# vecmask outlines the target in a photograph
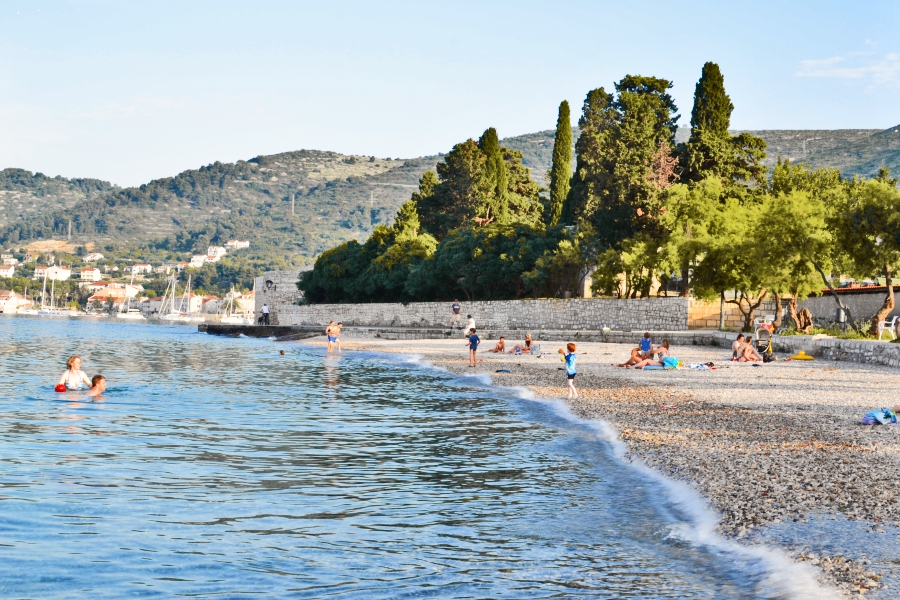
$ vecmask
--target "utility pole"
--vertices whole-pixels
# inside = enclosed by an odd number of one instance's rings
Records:
[[[68,229],[67,240],[71,242],[72,223],[71,219],[69,219],[68,222]]]
[[[292,193],[291,204],[291,213],[293,217],[295,214],[295,209],[294,211],[295,203],[295,193]]]

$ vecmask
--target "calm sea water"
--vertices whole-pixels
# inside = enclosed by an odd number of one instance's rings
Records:
[[[823,597],[808,576],[765,548],[743,550],[712,535],[714,520],[690,494],[622,461],[600,428],[572,419],[555,403],[529,399],[394,358],[356,352],[334,358],[317,349],[265,340],[217,338],[180,326],[5,317],[0,320],[0,591],[2,598],[243,597],[342,598],[648,598]],[[87,374],[104,373],[110,382],[104,401],[91,401],[82,393],[55,394],[52,388],[70,354],[81,354]]]

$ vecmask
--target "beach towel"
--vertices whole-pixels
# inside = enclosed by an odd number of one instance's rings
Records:
[[[666,356],[663,360],[663,365],[665,368],[674,369],[681,365],[681,361],[674,357],[670,356]]]
[[[869,425],[893,423],[897,423],[897,416],[895,412],[883,406],[881,409],[871,411],[865,414],[862,419],[862,424]]]

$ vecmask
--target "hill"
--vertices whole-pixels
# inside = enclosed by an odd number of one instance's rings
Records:
[[[18,169],[0,170],[0,245],[20,245],[33,240],[68,239],[71,221],[71,243],[80,244],[95,242],[108,253],[130,247],[134,256],[153,251],[153,257],[184,255],[233,238],[250,239],[252,244],[247,256],[273,266],[305,266],[322,251],[346,240],[366,238],[377,224],[390,222],[400,204],[409,198],[423,172],[434,167],[441,156],[396,160],[312,150],[301,150],[230,163],[218,162],[132,188],[120,188],[101,180],[52,178]],[[767,164],[773,164],[779,155],[819,167],[838,167],[845,176],[874,174],[882,163],[900,173],[900,126],[885,130],[770,130],[748,132],[764,138],[770,146]],[[552,153],[553,129],[502,139],[502,145],[521,151],[534,179],[545,186]],[[689,130],[680,128],[676,140],[685,141]]]

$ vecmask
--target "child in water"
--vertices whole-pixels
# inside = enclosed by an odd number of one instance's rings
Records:
[[[563,356],[566,366],[568,393],[567,398],[572,399],[578,397],[577,391],[574,385],[574,381],[576,374],[576,345],[573,343],[568,343],[565,350],[561,348],[557,351]]]
[[[67,360],[66,364],[68,368],[62,375],[58,382],[57,386],[64,385],[69,390],[76,390],[81,388],[83,384],[87,386],[91,386],[91,380],[89,380],[84,372],[80,369],[82,362],[81,357],[74,355]]]
[[[93,376],[91,380],[91,384],[92,386],[88,393],[88,395],[95,398],[100,396],[106,389],[106,378],[103,376],[98,374]]]

